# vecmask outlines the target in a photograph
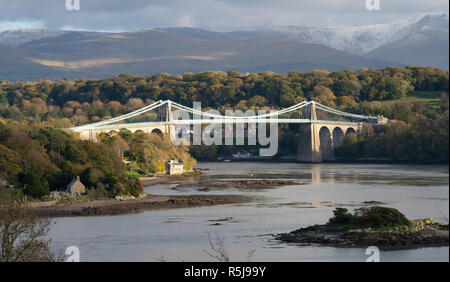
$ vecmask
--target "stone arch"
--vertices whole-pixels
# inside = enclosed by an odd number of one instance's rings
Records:
[[[349,133],[353,133],[356,134],[356,133],[355,129],[354,129],[350,127],[346,130],[345,135],[351,134]]]
[[[333,142],[334,148],[338,148],[339,147],[343,144],[344,138],[345,137],[344,134],[343,130],[339,127],[335,127],[333,131]]]
[[[152,129],[151,134],[156,134],[160,136],[163,136],[163,133],[160,129],[156,128],[154,129]]]
[[[322,159],[325,160],[333,160],[334,158],[334,151],[332,141],[331,133],[328,127],[324,126],[320,129],[319,133],[320,145],[320,150],[322,155]]]

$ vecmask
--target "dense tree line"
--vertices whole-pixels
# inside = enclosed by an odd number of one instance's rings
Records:
[[[37,198],[47,195],[51,190],[65,190],[66,185],[76,176],[80,176],[82,181],[94,197],[101,196],[109,197],[124,194],[137,196],[142,187],[137,178],[126,175],[126,167],[119,155],[106,145],[100,142],[82,141],[61,130],[48,127],[30,127],[22,128],[0,122],[0,188],[11,186],[16,188],[18,192]]]
[[[448,93],[442,93],[439,106],[434,108],[426,107],[422,104],[402,103],[389,106],[384,105],[384,111],[391,111],[394,118],[391,125],[385,126],[380,130],[375,130],[370,126],[366,126],[362,133],[357,136],[353,134],[345,137],[343,146],[336,151],[337,155],[341,157],[352,158],[385,158],[398,161],[442,162],[448,163],[449,159],[449,97]]]
[[[344,140],[343,146],[336,150],[336,155],[345,158],[385,158],[396,161],[414,161],[438,163],[449,163],[449,119],[448,102],[447,104],[447,110],[441,114],[438,115],[436,119],[428,118],[424,116],[420,116],[408,123],[401,121],[394,122],[392,125],[384,127],[382,131],[378,133],[374,130],[370,128],[359,135],[351,134],[347,135]]]
[[[0,122],[0,189],[10,186],[17,195],[26,194],[36,199],[49,194],[52,190],[65,190],[66,185],[75,177],[79,176],[88,189],[88,194],[91,198],[110,197],[117,195],[129,195],[138,196],[143,187],[137,177],[151,173],[165,171],[168,160],[175,159],[181,161],[187,171],[192,169],[196,162],[188,153],[188,148],[184,146],[176,146],[171,143],[168,137],[155,134],[147,134],[141,131],[134,133],[124,129],[116,133],[112,132],[100,135],[98,142],[80,140],[76,137],[62,130],[49,127],[35,126],[18,127]]]
[[[102,136],[99,143],[78,140],[72,136],[54,128],[64,128],[114,117],[140,108],[154,101],[169,99],[188,106],[194,101],[202,101],[202,108],[227,109],[274,109],[286,107],[302,101],[312,99],[327,105],[351,112],[374,115],[381,114],[391,119],[399,121],[380,132],[370,130],[356,138],[348,137],[345,144],[337,154],[355,157],[384,157],[397,160],[433,160],[448,161],[448,72],[436,68],[414,67],[399,68],[390,67],[383,69],[363,69],[355,72],[349,71],[330,72],[319,70],[307,73],[291,72],[287,74],[263,73],[242,74],[234,71],[190,73],[179,75],[164,74],[143,76],[122,75],[101,80],[92,79],[22,82],[0,81],[0,119],[4,119],[0,132],[0,180],[21,188],[30,195],[38,196],[64,186],[73,177],[79,174],[88,186],[109,195],[124,193],[133,194],[139,185],[125,173],[126,169],[145,174],[163,170],[166,161],[172,158],[182,160],[188,170],[195,162],[189,155],[186,148],[174,148],[167,139],[138,132],[134,134],[124,131],[114,134]],[[298,131],[294,125],[282,125],[280,129],[280,155],[295,154]],[[413,91],[442,91],[441,101],[433,106],[401,100]],[[190,152],[203,158],[236,152],[242,148],[221,146],[206,148],[190,148]],[[123,164],[122,157],[128,160],[128,165]]]
[[[101,80],[95,79],[61,80],[53,82],[46,80],[30,82],[18,82],[0,81],[0,116],[9,119],[31,122],[45,122],[51,126],[62,127],[87,123],[119,115],[139,108],[154,101],[169,99],[188,106],[194,101],[201,101],[204,108],[213,108],[221,110],[231,108],[252,109],[268,107],[280,108],[289,106],[307,99],[312,99],[325,104],[343,109],[356,107],[357,103],[364,101],[386,101],[404,97],[413,90],[423,90],[430,91],[437,90],[448,91],[448,72],[436,68],[412,67],[401,68],[389,67],[384,69],[364,69],[355,72],[349,71],[330,72],[319,70],[307,73],[301,72],[291,72],[287,74],[263,73],[242,74],[231,70],[227,73],[217,72],[186,73],[182,75],[163,74],[144,76],[134,76],[126,74]]]

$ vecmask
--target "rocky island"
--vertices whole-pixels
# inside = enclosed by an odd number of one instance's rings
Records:
[[[334,210],[334,217],[330,218],[329,223],[322,225],[316,225],[298,229],[289,233],[285,233],[276,235],[276,239],[286,243],[295,243],[307,245],[318,245],[334,247],[346,247],[365,248],[369,246],[376,246],[382,250],[390,250],[411,249],[425,247],[449,246],[449,230],[448,225],[441,224],[431,219],[408,220],[405,216],[396,209],[377,206],[360,208],[355,210],[354,214],[349,214],[346,208],[338,208]]]

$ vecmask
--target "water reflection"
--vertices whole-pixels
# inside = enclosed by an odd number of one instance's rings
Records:
[[[199,163],[198,168],[208,168],[209,170],[203,171],[202,179],[216,178],[225,179],[247,179],[251,178],[260,179],[285,179],[297,180],[301,183],[308,184],[317,184],[324,183],[329,184],[344,183],[368,185],[381,184],[412,186],[429,186],[447,184],[449,183],[448,174],[448,166],[406,165],[396,165],[376,164],[372,165],[362,164],[308,164],[286,163],[243,163]],[[233,169],[237,167],[241,170]]]
[[[359,165],[355,164],[320,164],[316,165],[281,163],[199,163],[199,168],[209,168],[200,176],[181,180],[174,184],[163,184],[146,187],[146,191],[153,194],[241,194],[254,196],[255,201],[244,204],[169,210],[117,216],[58,218],[50,233],[54,247],[59,250],[74,244],[80,248],[82,260],[153,261],[163,252],[168,261],[188,261],[211,260],[202,250],[208,247],[207,232],[218,232],[226,238],[225,244],[234,260],[246,260],[247,250],[256,249],[254,261],[364,261],[366,257],[363,249],[344,249],[309,247],[281,244],[272,240],[271,234],[290,231],[300,227],[325,223],[332,214],[334,207],[341,206],[351,209],[361,206],[364,201],[377,201],[398,209],[410,218],[421,218],[430,217],[438,219],[449,216],[448,166]],[[225,181],[247,179],[273,179],[292,180],[300,184],[277,187],[260,191],[249,190],[245,191],[235,189],[203,192],[191,186],[185,189],[174,189],[188,183],[193,184],[210,181]],[[449,261],[448,248],[427,248],[418,250],[385,252],[382,257],[386,261]]]
[[[317,165],[312,168],[311,175],[311,183],[316,184],[321,183],[322,179],[321,178],[322,173],[321,170],[321,165]],[[334,181],[334,178],[333,179]]]

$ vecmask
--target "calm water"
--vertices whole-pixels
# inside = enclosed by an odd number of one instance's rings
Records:
[[[203,180],[258,179],[285,179],[294,180],[300,184],[256,191],[226,190],[203,192],[197,190],[195,185],[173,189],[172,185],[156,185],[147,187],[146,192],[157,194],[179,195],[186,194],[239,194],[255,196],[252,203],[146,212],[137,214],[113,216],[58,218],[50,233],[53,247],[60,251],[71,245],[79,246],[82,261],[154,261],[163,255],[167,261],[212,261],[205,252],[208,248],[208,233],[219,234],[225,238],[225,245],[233,261],[247,261],[248,251],[255,249],[252,261],[366,261],[365,249],[349,249],[325,247],[308,247],[284,244],[273,240],[271,234],[291,231],[297,228],[327,222],[335,206],[344,206],[351,210],[359,207],[363,201],[382,201],[387,206],[397,208],[409,218],[420,218],[431,217],[444,223],[449,214],[449,178],[448,166],[336,164],[254,163],[234,163],[200,163],[197,167],[210,169],[204,171]],[[449,261],[449,247],[441,248],[427,248],[414,250],[381,252],[381,261]]]

